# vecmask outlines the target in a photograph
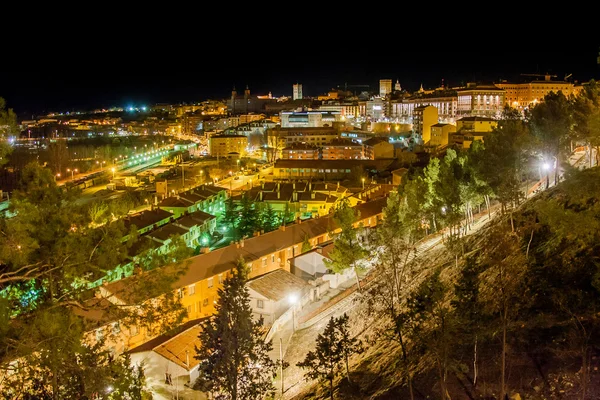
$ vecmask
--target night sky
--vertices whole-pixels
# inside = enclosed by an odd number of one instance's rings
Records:
[[[271,92],[274,96],[291,95],[294,82],[302,83],[304,96],[316,96],[336,87],[359,91],[361,87],[352,85],[369,85],[372,90],[378,90],[379,79],[399,80],[404,90],[415,91],[422,84],[425,89],[439,87],[444,79],[445,86],[459,86],[471,81],[490,83],[501,79],[516,80],[523,73],[556,74],[560,80],[567,74],[572,74],[572,80],[583,81],[600,78],[600,66],[596,64],[600,43],[595,37],[586,43],[549,40],[541,40],[536,43],[521,41],[507,42],[500,45],[454,45],[443,50],[414,39],[402,36],[404,43],[395,40],[379,41],[377,49],[340,45],[338,36],[334,36],[329,40],[313,39],[296,42],[287,38],[266,44],[253,44],[244,49],[238,46],[227,49],[189,45],[185,51],[160,50],[161,46],[113,46],[108,57],[103,47],[92,51],[47,48],[36,50],[36,56],[14,64],[3,64],[0,76],[0,94],[22,119],[43,113],[131,105],[138,106],[164,102],[188,102],[228,98],[234,85],[240,94],[248,84],[252,94],[262,95]]]

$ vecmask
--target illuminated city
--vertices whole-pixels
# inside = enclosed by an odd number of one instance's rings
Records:
[[[578,59],[536,53],[525,59],[526,50],[480,58],[482,63],[521,57],[523,63],[496,63],[507,70],[500,77],[475,65],[441,63],[433,75],[426,60],[410,68],[381,60],[379,71],[341,61],[316,66],[298,61],[287,69],[282,59],[271,69],[218,66],[195,80],[175,69],[120,78],[107,72],[103,79],[74,72],[74,84],[57,72],[37,77],[20,71],[0,82],[0,306],[1,324],[0,399],[410,399],[590,399],[600,397],[600,186],[600,51],[595,45]],[[76,97],[86,86],[104,89]],[[546,71],[526,69],[543,61]],[[29,78],[31,93],[20,93]]]

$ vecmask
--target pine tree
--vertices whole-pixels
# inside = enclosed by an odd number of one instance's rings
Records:
[[[258,399],[274,391],[272,380],[276,375],[278,364],[270,359],[268,352],[272,349],[272,343],[263,341],[263,319],[253,321],[249,300],[249,294],[245,284],[247,280],[247,269],[245,261],[240,258],[235,268],[219,290],[215,314],[203,323],[199,338],[202,346],[197,348],[195,358],[199,360],[199,376],[194,385],[195,388],[216,394],[220,398],[235,400],[251,400]]]
[[[238,221],[238,226],[241,237],[252,237],[257,228],[258,223],[257,214],[258,214],[253,200],[249,198],[248,194],[247,192],[243,194],[240,206],[240,209]]]
[[[319,334],[316,339],[316,349],[308,352],[302,362],[297,363],[297,366],[308,370],[304,375],[310,379],[316,379],[328,381],[330,389],[330,398],[333,399],[334,390],[333,387],[333,381],[340,362],[343,360],[343,354],[338,351],[338,344],[340,339],[339,334],[336,329],[336,319],[332,317],[325,328],[322,334]]]
[[[304,253],[309,251],[312,250],[312,246],[309,240],[308,235],[305,235],[302,245],[301,252]]]
[[[349,329],[349,319],[348,315],[344,313],[343,315],[335,319],[334,320],[334,325],[338,335],[338,340],[337,347],[342,356],[345,366],[348,382],[351,383],[349,367],[349,357],[353,354],[359,354],[363,352],[362,342],[358,339],[351,336]]]
[[[225,203],[225,210],[222,216],[222,224],[226,226],[228,230],[229,236],[231,236],[233,240],[237,240],[238,236],[237,230],[237,226],[239,218],[239,213],[235,204],[232,197],[229,197]]]

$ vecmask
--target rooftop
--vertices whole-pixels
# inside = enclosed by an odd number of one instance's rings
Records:
[[[268,299],[273,301],[278,302],[286,298],[291,293],[302,293],[310,287],[303,279],[283,269],[278,269],[253,279],[247,282],[247,286]]]
[[[155,208],[151,210],[145,210],[138,213],[125,216],[123,220],[126,231],[129,231],[134,224],[139,230],[140,229],[147,227],[169,218],[173,216],[173,214],[167,211],[163,210],[159,208]]]

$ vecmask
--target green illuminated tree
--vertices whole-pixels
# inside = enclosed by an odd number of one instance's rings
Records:
[[[2,288],[0,299],[0,314],[2,328],[0,332],[0,368],[6,371],[14,368],[13,361],[19,360],[18,373],[10,375],[2,384],[2,388],[25,388],[32,398],[80,398],[93,395],[94,388],[110,385],[116,388],[127,380],[134,379],[137,372],[128,368],[113,372],[110,367],[120,365],[116,357],[110,361],[106,358],[108,349],[86,341],[98,326],[92,323],[92,315],[104,316],[100,327],[113,321],[125,321],[154,328],[159,333],[174,326],[159,326],[158,321],[170,322],[179,321],[186,312],[172,292],[172,285],[184,268],[169,258],[170,269],[156,269],[154,274],[131,278],[123,287],[124,294],[133,288],[139,289],[132,296],[139,295],[138,303],[133,299],[126,305],[114,304],[96,297],[101,294],[86,286],[93,277],[102,276],[126,260],[128,242],[121,242],[124,232],[122,221],[94,225],[92,217],[98,217],[101,211],[91,212],[88,206],[77,205],[73,194],[58,187],[50,170],[32,162],[23,169],[21,185],[13,192],[10,208],[15,217],[0,220],[0,284]],[[90,365],[99,366],[96,370],[87,370],[75,361],[84,359]],[[144,301],[156,297],[155,304]],[[70,396],[76,390],[78,396]]]

